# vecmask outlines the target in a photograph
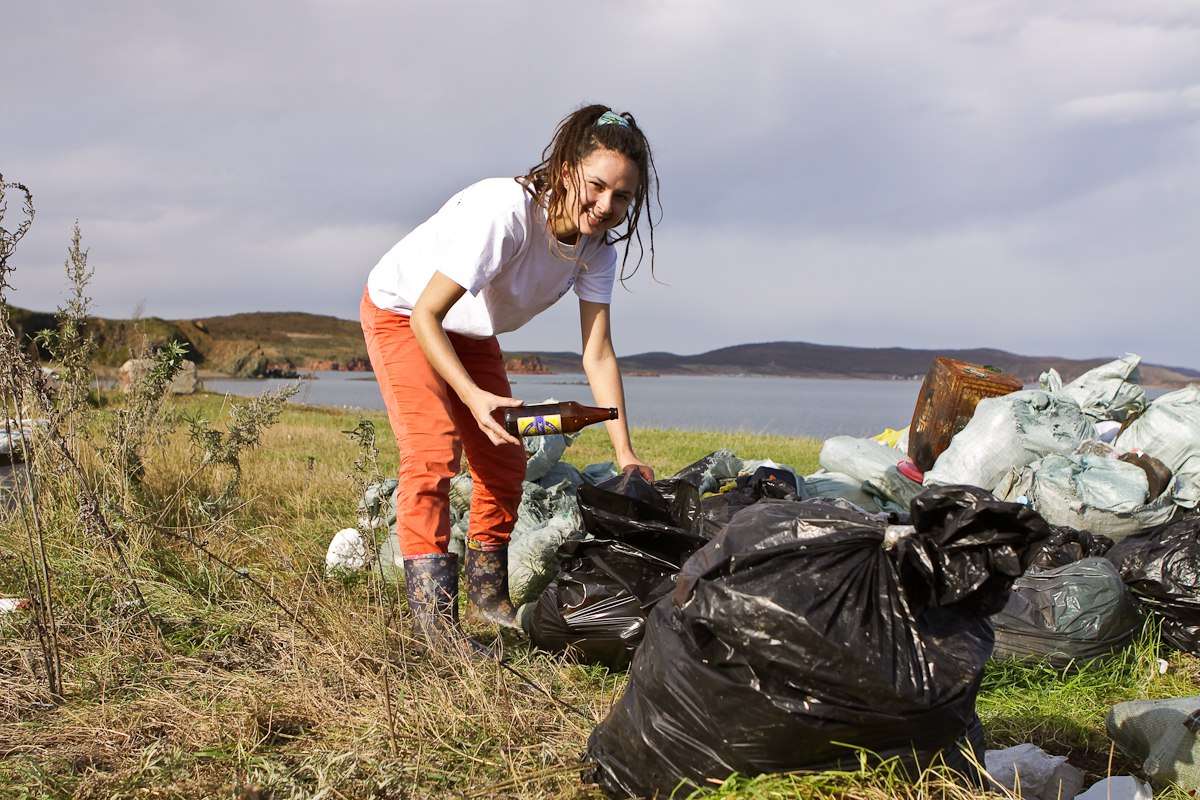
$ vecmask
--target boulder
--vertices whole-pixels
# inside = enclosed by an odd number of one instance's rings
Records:
[[[179,371],[173,380],[168,390],[171,394],[180,395],[193,394],[201,388],[201,384],[197,376],[197,371],[195,363],[189,360],[184,360]],[[153,359],[129,359],[120,367],[119,376],[119,382],[122,388],[127,391],[135,383],[143,379],[153,367],[154,363]]]

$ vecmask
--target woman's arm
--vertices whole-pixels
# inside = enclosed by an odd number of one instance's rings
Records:
[[[618,419],[605,422],[613,446],[620,469],[638,468],[649,481],[653,479],[653,469],[639,459],[633,449],[629,433],[622,380],[617,359],[612,345],[610,328],[609,305],[580,300],[580,315],[583,351],[583,365],[596,405],[618,408]]]
[[[508,443],[520,444],[519,440],[508,433],[492,414],[495,409],[522,405],[521,401],[492,394],[480,388],[466,370],[450,342],[442,325],[447,312],[463,295],[466,290],[450,278],[436,271],[415,304],[410,317],[411,326],[420,348],[431,365],[455,392],[472,413],[480,428],[494,444]]]

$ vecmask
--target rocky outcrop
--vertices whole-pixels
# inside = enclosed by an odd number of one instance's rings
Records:
[[[168,390],[171,394],[184,395],[195,393],[201,386],[197,376],[197,371],[195,363],[189,360],[184,360],[179,371],[170,385]],[[155,362],[151,359],[129,359],[120,367],[118,378],[121,387],[127,391],[137,382],[143,379],[153,368]]]
[[[507,372],[515,374],[550,374],[551,371],[546,367],[538,356],[534,355],[527,356],[511,357],[506,360],[505,367]]]
[[[312,359],[306,365],[306,369],[312,371],[344,371],[363,372],[372,370],[369,359],[353,357],[343,361],[324,359]]]

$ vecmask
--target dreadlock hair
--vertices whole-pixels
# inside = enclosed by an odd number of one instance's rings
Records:
[[[619,231],[615,226],[604,233],[607,244],[626,242],[620,272],[622,282],[634,275],[641,264],[646,251],[640,230],[643,210],[648,206],[652,194],[661,217],[661,203],[659,199],[659,182],[649,142],[632,115],[626,111],[618,115],[628,123],[628,127],[616,123],[597,125],[600,116],[612,110],[605,105],[591,104],[576,110],[561,120],[551,141],[543,151],[541,162],[517,179],[538,203],[545,208],[550,224],[567,214],[566,204],[572,196],[563,174],[568,175],[573,184],[578,181],[578,165],[597,149],[607,149],[624,155],[637,166],[639,173],[638,187],[626,213],[624,231]],[[654,275],[654,219],[648,208],[646,215],[651,274]],[[639,245],[639,255],[633,269],[626,273],[630,244],[634,239]],[[582,187],[574,185],[576,198],[582,194]]]

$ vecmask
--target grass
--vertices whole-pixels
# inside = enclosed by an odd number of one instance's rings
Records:
[[[71,508],[46,509],[47,548],[58,606],[65,698],[57,704],[48,694],[28,616],[0,614],[0,798],[251,798],[600,797],[594,788],[580,783],[578,760],[589,733],[622,691],[626,677],[536,652],[517,651],[512,661],[539,689],[525,686],[494,664],[457,653],[431,653],[413,640],[394,588],[366,574],[332,582],[322,576],[324,551],[333,532],[355,524],[359,484],[352,467],[360,452],[346,434],[364,416],[379,429],[380,471],[391,475],[397,458],[384,415],[289,406],[258,448],[243,455],[237,506],[213,520],[205,517],[195,500],[224,486],[228,472],[198,468],[186,435],[185,418],[225,419],[231,400],[206,394],[169,403],[161,429],[145,454],[145,477],[132,513],[158,521],[155,533],[129,536],[130,571],[161,623],[155,629],[130,597],[128,575],[114,568],[102,545],[80,528]],[[978,706],[994,747],[1029,741],[1068,755],[1094,779],[1106,771],[1110,752],[1102,721],[1109,704],[1123,699],[1199,693],[1200,660],[1175,655],[1165,676],[1152,669],[1158,655],[1152,631],[1121,659],[1070,674],[1026,666],[992,665]],[[932,775],[914,783],[885,768],[850,773],[736,778],[693,796],[706,798],[981,797]],[[640,455],[664,476],[721,446],[747,457],[769,457],[806,472],[815,468],[819,442],[762,435],[639,430],[633,436]],[[28,548],[12,518],[0,527],[0,597],[26,594],[19,558]],[[612,458],[603,430],[588,430],[566,453],[579,466]],[[584,712],[583,719],[545,698],[543,691]],[[197,545],[244,572],[232,571],[197,549]],[[1113,765],[1123,771],[1133,767],[1118,754]],[[103,468],[102,455],[91,453],[93,469]]]

